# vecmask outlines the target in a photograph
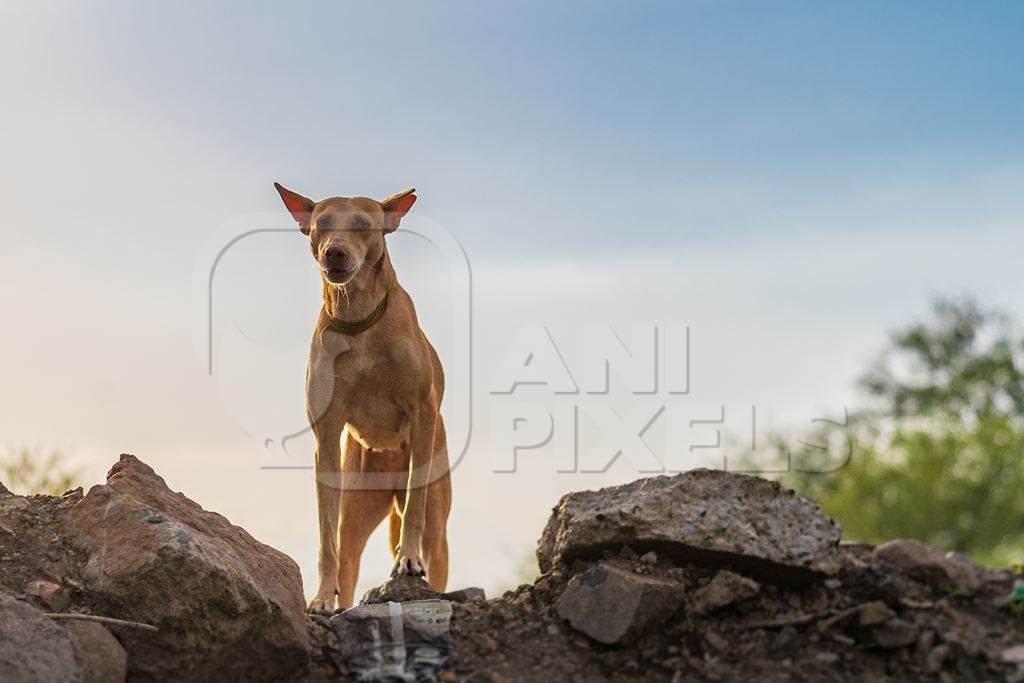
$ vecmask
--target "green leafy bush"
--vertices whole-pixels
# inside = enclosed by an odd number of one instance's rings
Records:
[[[970,554],[977,562],[1004,567],[1024,558],[1024,344],[1004,315],[980,309],[974,302],[936,302],[933,319],[894,334],[891,347],[861,382],[869,398],[867,406],[851,416],[846,426],[826,424],[791,449],[780,437],[772,439],[775,465],[787,470],[780,479],[815,501],[842,524],[845,538],[875,543],[898,537],[916,538],[940,548]]]

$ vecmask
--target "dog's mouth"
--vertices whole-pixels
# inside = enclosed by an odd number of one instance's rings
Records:
[[[323,266],[321,269],[328,282],[340,285],[345,284],[351,279],[356,270],[347,267],[327,266]]]

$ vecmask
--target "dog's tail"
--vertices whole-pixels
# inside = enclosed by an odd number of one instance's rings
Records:
[[[396,504],[392,506],[389,518],[389,545],[393,559],[397,559],[397,550],[400,539],[402,519],[401,514],[397,506],[397,499]]]

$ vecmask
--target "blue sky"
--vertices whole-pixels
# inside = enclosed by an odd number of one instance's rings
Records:
[[[224,264],[223,357],[236,365],[213,382],[205,375],[198,280],[219,238],[250,223],[290,228],[271,185],[274,180],[316,198],[343,193],[382,197],[412,185],[420,191],[410,228],[439,228],[462,244],[473,268],[476,450],[457,476],[453,547],[472,547],[486,524],[502,539],[481,547],[488,563],[457,562],[452,581],[493,586],[509,580],[560,492],[636,477],[627,466],[602,477],[554,477],[542,458],[516,478],[495,481],[486,455],[504,448],[486,429],[494,368],[520,351],[512,341],[523,330],[546,327],[579,357],[584,325],[691,324],[700,386],[686,410],[759,405],[767,425],[782,429],[857,400],[853,380],[884,345],[888,329],[923,314],[932,296],[969,293],[1024,318],[1019,256],[1024,250],[1023,6],[1018,3],[515,3],[57,3],[13,2],[0,7],[0,56],[4,57],[0,194],[5,202],[0,299],[9,331],[0,341],[0,361],[9,392],[0,398],[0,438],[11,444],[53,444],[66,449],[95,481],[123,449],[153,463],[175,485],[296,557],[309,576],[315,552],[309,474],[266,474],[253,425],[268,416],[302,417],[303,355],[318,302],[318,284],[300,236],[285,233],[245,244]],[[461,363],[436,256],[396,240],[395,263],[448,367]],[[493,505],[536,511],[517,515],[459,512]],[[526,396],[535,405],[563,407],[553,397]],[[253,510],[253,495],[276,502]]]

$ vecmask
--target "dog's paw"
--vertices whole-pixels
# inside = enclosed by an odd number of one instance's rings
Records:
[[[419,553],[406,553],[399,549],[395,565],[391,573],[392,577],[405,575],[414,576],[426,576],[425,563]]]
[[[322,614],[332,614],[335,610],[335,596],[332,592],[328,597],[323,597],[319,595],[311,600],[308,604],[307,610],[309,613]]]

